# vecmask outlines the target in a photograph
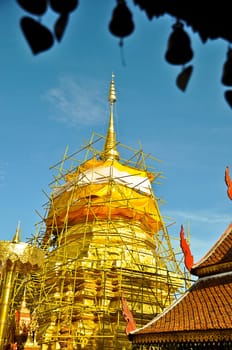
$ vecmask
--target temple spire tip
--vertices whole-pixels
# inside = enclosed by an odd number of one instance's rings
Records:
[[[119,154],[116,147],[116,134],[114,128],[114,117],[113,112],[114,104],[117,100],[116,95],[114,79],[115,76],[113,72],[112,75],[109,92],[108,99],[108,100],[110,104],[110,116],[107,134],[103,152],[102,157],[105,160],[109,159],[114,160],[114,159],[118,160],[119,158]]]
[[[20,236],[19,238],[20,232],[20,228],[21,224],[20,221],[19,221],[17,226],[15,234],[13,238],[12,243],[19,243],[20,241]]]
[[[109,104],[114,104],[116,101],[117,100],[116,95],[115,87],[114,78],[115,76],[113,72],[112,75],[110,86],[108,100],[111,103]]]

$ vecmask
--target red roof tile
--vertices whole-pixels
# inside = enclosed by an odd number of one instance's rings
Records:
[[[232,272],[218,276],[199,279],[179,301],[170,307],[146,326],[139,330],[139,333],[156,333],[174,331],[202,330],[230,328],[232,327]]]
[[[200,277],[183,296],[149,323],[143,327],[131,333],[131,337],[135,343],[148,342],[198,341],[226,340],[232,341],[232,223],[205,256],[196,264],[192,268],[191,272]]]
[[[232,329],[232,272],[227,273],[216,276],[201,278],[196,282],[194,284],[184,296],[158,316],[152,321],[142,328],[132,333],[132,336],[150,334],[160,336],[161,334],[170,333],[175,337],[175,332],[190,332],[194,331],[197,336],[197,332],[208,331],[213,330],[214,332],[218,330],[220,331]]]

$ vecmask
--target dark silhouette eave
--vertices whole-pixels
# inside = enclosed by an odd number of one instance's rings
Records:
[[[135,5],[138,5],[141,9],[145,11],[149,19],[167,14],[184,21],[187,25],[191,27],[193,31],[198,33],[202,41],[205,42],[209,39],[223,39],[229,42],[232,42],[232,17],[230,1],[224,0],[212,2],[207,0],[203,1],[198,0],[192,1],[194,0],[134,0]]]

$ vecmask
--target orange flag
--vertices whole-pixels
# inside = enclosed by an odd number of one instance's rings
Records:
[[[230,200],[232,200],[232,181],[230,177],[230,171],[228,165],[225,170],[225,182],[227,186],[227,194]]]
[[[136,323],[130,310],[126,302],[126,300],[124,296],[124,294],[122,291],[122,298],[121,296],[122,304],[122,308],[124,319],[125,319],[127,323],[126,330],[125,330],[127,335],[132,331],[136,329]]]
[[[186,239],[185,238],[184,233],[184,229],[183,225],[181,225],[180,238],[180,246],[184,254],[184,260],[186,268],[190,271],[193,265],[194,259],[190,249],[189,245]]]

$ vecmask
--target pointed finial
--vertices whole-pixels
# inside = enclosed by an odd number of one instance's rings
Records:
[[[108,100],[111,103],[109,104],[114,104],[116,101],[117,100],[116,95],[114,80],[115,75],[114,74],[113,72],[112,74],[112,78],[111,80],[109,93]]]
[[[13,238],[12,243],[19,243],[20,241],[19,235],[20,233],[20,222],[19,220],[18,224],[15,234]]]
[[[112,74],[112,77],[110,85],[108,100],[110,104],[110,116],[107,134],[103,152],[102,157],[105,160],[109,159],[113,160],[115,159],[119,159],[119,154],[116,148],[116,134],[114,128],[114,123],[113,110],[114,104],[116,101],[116,94],[114,80],[114,74]]]
[[[24,289],[22,303],[21,302],[21,307],[24,307],[25,309],[26,305],[26,286]]]

